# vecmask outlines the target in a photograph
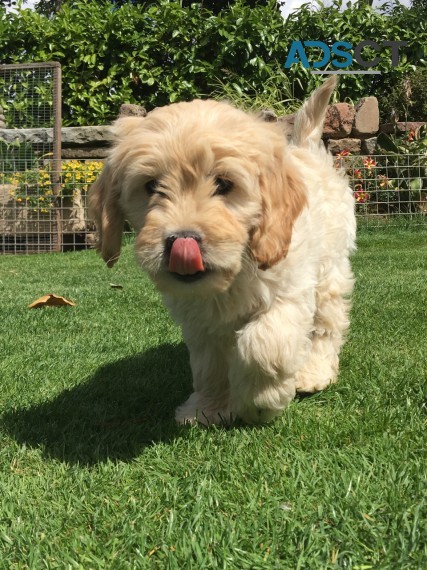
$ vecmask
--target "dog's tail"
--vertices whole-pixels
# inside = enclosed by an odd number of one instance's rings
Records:
[[[307,147],[313,144],[317,146],[321,139],[323,132],[323,126],[327,108],[331,95],[335,89],[337,84],[337,76],[332,76],[322,84],[322,86],[315,91],[296,114],[294,125],[291,138],[292,143],[301,147]]]

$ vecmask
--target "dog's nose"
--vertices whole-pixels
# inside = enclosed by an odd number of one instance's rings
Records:
[[[179,238],[191,238],[195,240],[199,245],[203,241],[199,233],[194,231],[188,230],[181,230],[183,231],[176,232],[168,236],[165,241],[165,249],[167,254],[169,254],[175,241]]]

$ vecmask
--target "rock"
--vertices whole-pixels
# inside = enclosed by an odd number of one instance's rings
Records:
[[[9,184],[0,184],[0,206],[4,207],[11,199],[11,194],[15,191],[17,187],[15,185]]]
[[[330,152],[335,155],[343,151],[347,150],[353,154],[359,154],[361,150],[361,140],[352,138],[337,139],[339,140],[331,139],[327,141],[327,147]]]
[[[368,138],[377,133],[379,129],[379,111],[377,97],[367,97],[360,100],[355,109],[355,117],[353,129],[351,134],[354,136],[359,136]]]
[[[375,151],[377,143],[377,137],[370,137],[372,138],[365,139],[361,141],[361,150],[362,154],[372,155]]]
[[[390,123],[384,124],[380,126],[380,131],[391,134],[395,132],[407,132],[412,130],[416,130],[422,126],[427,125],[427,122],[398,122],[396,123]]]
[[[61,155],[62,159],[67,160],[101,160],[106,157],[108,153],[109,147],[105,146],[84,146],[80,147],[76,146],[72,147],[66,147],[62,146]]]
[[[137,116],[144,117],[148,114],[147,113],[146,109],[142,106],[134,104],[122,104],[119,110],[119,117],[132,116]]]
[[[61,130],[62,144],[66,146],[79,145],[108,145],[112,140],[112,135],[109,126],[89,126],[85,127],[66,127]],[[39,129],[0,129],[0,138],[6,142],[11,143],[17,140],[22,143],[25,142],[33,144],[48,144],[53,142],[53,129],[49,128],[41,128]]]
[[[88,246],[95,247],[97,243],[98,239],[98,238],[95,232],[90,232],[86,234],[86,243]]]
[[[324,137],[336,139],[347,137],[351,133],[355,116],[355,110],[354,106],[347,103],[337,103],[328,107],[325,119],[324,129],[323,133]]]
[[[84,127],[66,127],[61,130],[62,142],[63,146],[83,145],[86,144],[91,146],[102,145],[108,145],[113,139],[111,131],[109,126],[86,126]]]
[[[0,129],[0,139],[4,141],[9,144],[18,141],[21,143],[27,142],[33,144],[47,144],[52,143],[53,137],[53,129]]]

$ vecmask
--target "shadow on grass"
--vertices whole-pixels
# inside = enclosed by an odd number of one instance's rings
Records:
[[[130,460],[137,456],[147,447],[157,442],[173,440],[179,432],[173,420],[175,407],[184,400],[190,391],[191,375],[189,367],[187,350],[184,344],[176,345],[161,345],[142,354],[103,366],[85,383],[63,392],[54,399],[31,408],[11,411],[3,416],[2,420],[7,430],[20,444],[43,449],[46,456],[68,462],[89,465],[112,460]]]

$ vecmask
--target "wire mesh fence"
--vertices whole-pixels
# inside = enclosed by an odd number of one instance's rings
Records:
[[[61,199],[61,69],[59,64],[54,62],[32,64],[0,65],[0,253],[8,253],[57,251],[62,250],[62,234],[61,207],[55,207]]]
[[[56,214],[59,210],[61,221],[61,251],[85,249],[93,246],[96,237],[94,223],[89,218],[87,206],[87,191],[102,169],[103,161],[87,160],[62,160],[61,171],[57,173],[51,172],[51,161],[39,161],[37,168],[22,170],[12,168],[1,173],[0,188],[3,198],[0,208],[0,222],[3,231],[0,253],[23,253],[52,251],[52,236],[56,227]],[[347,171],[356,204],[356,213],[360,223],[371,228],[398,225],[403,221],[413,224],[427,225],[427,155],[384,155],[356,156],[337,157],[337,166],[341,166]]]
[[[0,65],[0,253],[7,254],[76,250],[94,246],[95,228],[88,215],[87,202],[87,190],[102,168],[102,160],[61,160],[60,67],[55,63],[29,65]],[[351,155],[345,151],[336,156],[336,165],[347,171],[356,203],[356,212],[360,222],[371,227],[382,227],[397,224],[402,220],[417,224],[427,224],[427,154],[411,154],[407,152],[367,156]]]
[[[95,240],[94,225],[89,219],[87,207],[87,191],[102,169],[102,161],[63,160],[61,164],[61,172],[52,172],[50,161],[44,161],[35,168],[22,171],[3,172],[0,189],[3,193],[3,205],[0,209],[0,222],[3,226],[0,253],[26,253],[77,250],[92,246]],[[59,242],[57,237],[58,213],[60,220],[61,235]]]
[[[408,221],[423,223],[427,221],[427,154],[388,154],[367,156],[355,155],[351,156],[344,153],[336,157],[337,165],[343,167],[347,172],[354,195],[356,204],[356,214],[364,223],[372,226],[385,224],[392,225],[400,222],[403,218]]]

